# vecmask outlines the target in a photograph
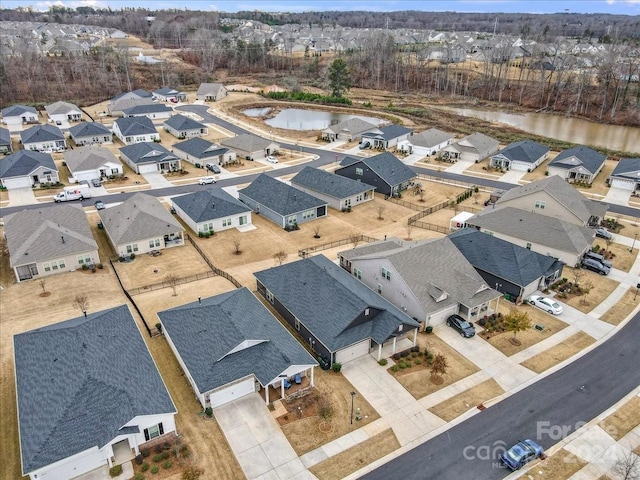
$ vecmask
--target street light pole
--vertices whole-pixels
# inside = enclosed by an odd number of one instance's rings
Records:
[[[354,398],[356,394],[356,392],[352,391],[350,392],[351,396],[351,409],[350,422],[351,426],[353,424],[353,420],[354,402]]]
[[[637,238],[638,234],[636,233],[635,232],[634,237],[631,248],[630,248],[629,252],[632,252],[635,245],[635,242]]]

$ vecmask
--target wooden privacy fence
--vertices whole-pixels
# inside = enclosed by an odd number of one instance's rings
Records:
[[[164,281],[138,287],[128,289],[128,293],[133,296],[143,293],[166,288],[172,288],[175,286],[200,280],[217,276],[219,275],[213,271],[209,271],[186,277],[177,278],[171,281]]]
[[[356,243],[365,242],[369,243],[377,241],[378,239],[364,235],[359,235],[338,240],[320,245],[316,246],[307,247],[298,251],[298,256],[305,258],[317,252],[343,245]]]

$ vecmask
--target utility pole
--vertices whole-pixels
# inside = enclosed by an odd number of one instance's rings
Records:
[[[494,22],[493,35],[495,38],[497,26],[498,21],[498,17],[496,17]]]

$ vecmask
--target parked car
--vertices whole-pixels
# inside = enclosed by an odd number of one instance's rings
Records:
[[[586,269],[591,270],[601,275],[608,275],[610,272],[610,268],[601,264],[601,263],[596,260],[589,258],[584,258],[582,261],[582,268]]]
[[[513,471],[518,470],[531,461],[535,459],[544,457],[544,451],[542,447],[531,439],[526,439],[517,443],[500,455],[501,462],[509,469]]]
[[[589,258],[595,260],[599,262],[603,265],[610,268],[612,267],[612,263],[603,256],[597,253],[590,251],[585,254],[585,258]]]
[[[360,144],[358,148],[361,150],[366,149],[370,147],[370,142],[366,141]]]
[[[529,298],[529,303],[551,314],[558,315],[563,312],[563,307],[557,302],[551,298],[545,297],[538,295],[531,295]]]
[[[91,183],[93,187],[98,187],[102,186],[101,180],[96,178],[91,180]]]
[[[104,204],[101,200],[96,200],[98,201],[94,202],[94,205],[97,210],[100,210],[105,209],[105,205]]]
[[[215,177],[211,176],[207,176],[205,177],[201,177],[199,180],[199,184],[202,185],[208,184],[212,184],[216,183]]]
[[[220,175],[221,171],[218,165],[210,163],[206,164],[206,166],[207,170]]]
[[[475,327],[470,323],[458,315],[455,314],[448,317],[446,324],[451,327],[458,331],[462,337],[469,338],[475,336]]]
[[[266,161],[270,163],[277,164],[278,162],[278,160],[273,156],[267,156],[265,159]]]
[[[602,227],[598,227],[597,229],[596,227],[596,237],[598,237],[606,239],[611,239],[614,237],[613,236],[606,228]]]

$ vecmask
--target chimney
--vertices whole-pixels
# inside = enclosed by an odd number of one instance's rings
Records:
[[[61,236],[61,239],[62,243],[66,243],[65,242],[64,236]]]
[[[198,297],[198,303],[201,304],[201,297]]]

